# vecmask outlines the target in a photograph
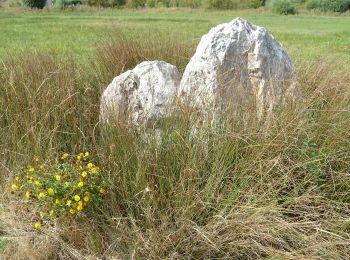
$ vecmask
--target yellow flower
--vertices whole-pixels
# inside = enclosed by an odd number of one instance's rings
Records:
[[[87,175],[87,172],[85,171],[83,171],[81,175],[84,179]]]
[[[65,187],[69,187],[70,183],[71,182],[65,182]]]
[[[83,155],[84,159],[88,158],[90,154],[88,153],[90,152],[85,152],[84,157]]]
[[[41,185],[40,181],[35,181],[35,185],[38,187],[41,186]]]
[[[77,208],[78,211],[81,211],[83,209],[83,205],[82,202],[79,202]]]
[[[48,189],[48,194],[52,196],[55,194],[55,191],[51,188]]]
[[[64,153],[61,158],[62,160],[66,159],[69,155],[68,153]]]
[[[20,178],[17,176],[16,178],[15,176],[15,181],[19,182]]]
[[[78,188],[79,186],[80,188],[84,186],[84,182],[82,181],[81,180],[78,184]]]
[[[94,174],[98,172],[98,167],[95,167],[91,169],[91,172]]]
[[[74,214],[75,212],[75,210],[74,209],[70,209],[69,213],[70,211],[70,214]]]
[[[67,200],[67,201],[66,205],[69,206],[71,205],[71,200]]]
[[[34,226],[34,228],[38,230],[41,229],[41,224],[39,223],[35,223]]]
[[[28,190],[25,194],[26,198],[29,199],[30,197],[30,192]]]
[[[91,162],[87,164],[87,167],[91,169],[92,167],[93,169],[94,164],[93,166],[93,162],[92,164]]]
[[[35,170],[33,166],[29,166],[27,171],[30,173],[34,172],[34,170]]]
[[[54,211],[52,210],[50,210],[49,215],[52,216],[54,215]]]
[[[89,196],[84,196],[84,201],[87,202],[89,201]]]
[[[29,177],[28,175],[27,178],[28,179],[27,183],[31,184],[33,181],[33,177],[31,176]]]
[[[105,189],[101,187],[99,190],[100,193],[105,193]]]
[[[46,197],[45,193],[44,192],[40,192],[38,196],[41,200],[42,199]]]
[[[79,200],[80,202],[80,198],[81,199],[79,195],[75,195],[74,198],[74,200],[78,202]]]
[[[56,199],[55,202],[56,205],[59,205],[60,204],[60,200],[58,199]]]
[[[81,155],[78,155],[77,158],[77,160],[81,160]]]
[[[60,175],[56,175],[55,177],[57,181],[60,181],[61,180],[61,176]]]
[[[18,190],[19,187],[15,184],[14,184],[11,186],[12,190],[16,191],[14,190]]]

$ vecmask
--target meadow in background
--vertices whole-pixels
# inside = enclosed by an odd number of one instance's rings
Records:
[[[196,10],[171,11],[131,11],[31,12],[21,11],[0,11],[0,33],[8,37],[1,37],[0,88],[0,170],[1,174],[0,229],[0,254],[11,259],[88,259],[101,258],[196,259],[209,258],[244,259],[297,259],[306,258],[349,259],[350,127],[349,47],[350,39],[349,16],[312,16],[300,15],[290,18],[252,11],[225,12]],[[193,53],[201,35],[214,25],[241,16],[269,29],[290,53],[297,67],[304,96],[304,101],[278,110],[269,124],[257,123],[253,116],[247,121],[229,115],[219,127],[205,126],[195,138],[191,137],[191,112],[187,111],[162,123],[160,127],[165,133],[160,141],[155,138],[144,139],[122,122],[102,129],[99,120],[99,102],[102,91],[115,76],[145,60],[161,59],[173,64],[183,71]],[[64,152],[78,156],[80,151],[89,151],[91,160],[97,165],[106,184],[106,191],[102,201],[81,213],[55,219],[54,225],[37,230],[32,226],[38,212],[26,209],[26,200],[12,192],[10,188],[23,167],[30,165],[37,159],[45,165],[56,165]]]

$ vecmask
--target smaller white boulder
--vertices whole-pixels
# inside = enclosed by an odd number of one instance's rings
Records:
[[[175,97],[180,79],[180,75],[176,66],[170,64],[163,61],[145,61],[136,66],[134,69],[127,71],[113,79],[113,80],[103,93],[101,101],[100,112],[100,121],[107,123],[111,120],[124,120],[136,126],[140,126],[155,122],[167,116]]]

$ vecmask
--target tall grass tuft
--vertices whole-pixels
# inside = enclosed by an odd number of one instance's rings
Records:
[[[0,138],[0,171],[8,177],[36,156],[48,161],[55,160],[58,153],[88,150],[100,167],[109,185],[103,205],[81,217],[57,225],[56,229],[49,229],[36,236],[31,251],[39,258],[43,245],[48,245],[53,258],[81,259],[86,257],[153,259],[205,259],[210,258],[245,259],[275,258],[288,259],[314,258],[345,259],[350,257],[349,245],[350,137],[350,74],[343,71],[338,73],[331,69],[332,61],[307,65],[299,71],[304,99],[295,105],[281,108],[267,124],[230,115],[218,124],[204,126],[193,136],[192,120],[195,115],[185,112],[169,118],[158,126],[163,134],[144,137],[121,122],[103,129],[98,123],[99,99],[102,91],[113,77],[146,59],[161,59],[179,66],[182,71],[194,48],[182,43],[181,39],[170,38],[163,41],[134,39],[118,34],[112,41],[101,43],[93,60],[85,65],[78,65],[73,58],[62,60],[54,55],[33,53],[3,59],[0,66]],[[20,203],[3,195],[0,216],[0,232],[18,239],[16,243],[5,251],[6,255],[20,256],[22,250],[20,238],[33,236],[26,227],[24,214],[11,208]]]
[[[98,78],[102,81],[110,82],[112,77],[133,68],[141,62],[147,60],[163,60],[169,63],[176,65],[179,70],[183,71],[188,62],[189,59],[194,52],[194,45],[184,40],[181,35],[167,33],[155,32],[129,36],[121,31],[117,32],[107,40],[100,41],[96,49],[96,54],[92,62],[93,74],[99,73]]]

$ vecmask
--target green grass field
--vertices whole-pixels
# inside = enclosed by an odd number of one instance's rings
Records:
[[[0,54],[16,52],[20,50],[35,50],[44,51],[53,50],[62,54],[75,54],[82,58],[91,55],[97,42],[114,35],[116,31],[126,32],[128,36],[137,35],[144,35],[144,37],[154,37],[158,33],[175,33],[181,35],[185,40],[197,45],[200,37],[212,27],[220,23],[227,22],[238,16],[242,17],[258,25],[266,27],[285,47],[297,64],[307,60],[339,55],[350,60],[350,16],[320,16],[305,14],[293,16],[280,16],[261,11],[228,11],[182,10],[172,10],[162,9],[160,10],[143,10],[139,11],[125,10],[79,11],[62,13],[51,11],[34,12],[22,11],[0,11]]]
[[[181,9],[121,10],[30,11],[0,8],[0,259],[12,259],[284,259],[350,259],[350,72],[350,15],[316,15],[303,11],[298,16],[274,16],[268,10],[217,11]],[[254,105],[223,113],[221,120],[209,125],[196,111],[181,109],[158,124],[156,132],[150,127],[146,137],[122,120],[107,126],[99,122],[101,94],[114,77],[145,60],[162,59],[175,65],[182,71],[190,59],[201,36],[217,24],[231,20],[238,15],[268,29],[284,46],[293,59],[299,75],[301,98],[277,109],[267,121],[257,119]],[[196,131],[193,135],[193,122],[202,122]]]
[[[0,254],[4,251],[7,246],[11,244],[11,240],[5,239],[1,239],[0,237]]]

